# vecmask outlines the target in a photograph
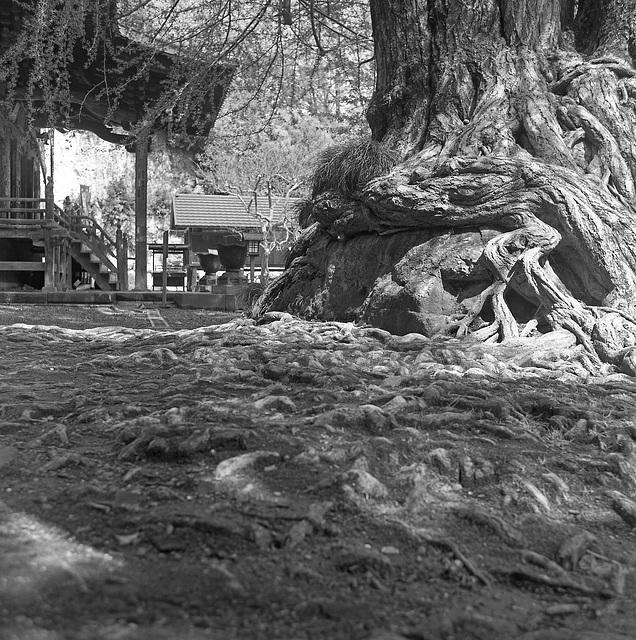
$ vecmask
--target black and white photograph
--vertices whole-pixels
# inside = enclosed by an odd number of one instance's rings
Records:
[[[636,640],[636,0],[0,0],[0,640]]]

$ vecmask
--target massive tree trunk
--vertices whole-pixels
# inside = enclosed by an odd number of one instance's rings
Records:
[[[442,0],[371,0],[378,82],[367,114],[373,139],[400,157],[392,172],[345,190],[322,180],[308,208],[310,225],[292,252],[289,269],[263,296],[256,310],[284,309],[319,318],[357,319],[398,332],[447,333],[497,341],[561,327],[573,332],[595,363],[606,361],[634,373],[632,346],[636,341],[636,224],[636,73],[634,69],[636,0],[481,0],[477,2]]]

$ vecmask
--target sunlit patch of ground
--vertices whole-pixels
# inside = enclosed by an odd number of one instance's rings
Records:
[[[6,602],[15,598],[24,598],[34,594],[41,588],[55,582],[74,582],[77,588],[85,593],[89,589],[87,581],[104,575],[113,570],[122,566],[122,561],[107,553],[100,552],[86,545],[76,542],[64,532],[29,515],[13,511],[0,502],[0,599]]]

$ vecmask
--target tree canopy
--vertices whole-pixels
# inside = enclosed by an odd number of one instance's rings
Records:
[[[239,111],[255,101],[270,118],[279,105],[315,112],[322,111],[340,117],[351,116],[367,100],[371,74],[372,45],[367,3],[320,0],[293,2],[235,2],[224,0],[86,0],[82,2],[61,2],[57,0],[30,0],[26,2],[11,1],[11,11],[3,19],[9,28],[3,30],[0,73],[6,107],[19,98],[27,104],[32,115],[44,115],[50,125],[72,125],[73,118],[97,104],[104,125],[124,125],[134,132],[143,127],[162,125],[177,133],[205,119],[206,111],[217,109],[223,96],[216,95],[233,74],[234,85],[244,100],[232,104],[232,111]],[[149,98],[138,104],[137,97]]]

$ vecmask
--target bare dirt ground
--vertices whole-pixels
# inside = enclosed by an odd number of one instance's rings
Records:
[[[636,489],[636,383],[623,375],[588,376],[562,358],[540,363],[516,350],[471,348],[458,341],[392,336],[379,330],[338,323],[309,323],[285,316],[262,326],[239,316],[129,304],[113,307],[0,305],[0,639],[5,640],[311,640],[513,640],[626,640],[636,638],[636,507],[631,500]]]

